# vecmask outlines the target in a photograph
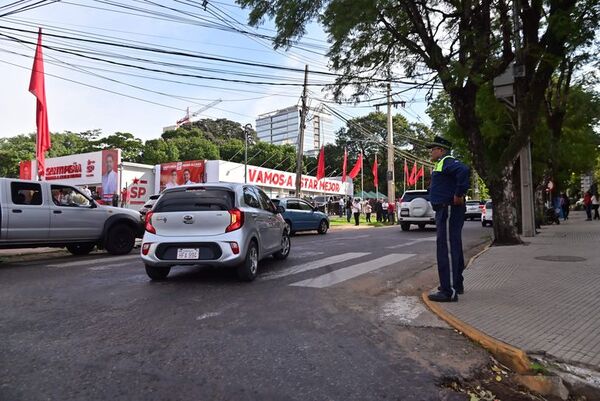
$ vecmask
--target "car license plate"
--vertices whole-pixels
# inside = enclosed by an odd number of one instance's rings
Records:
[[[199,249],[197,248],[178,248],[177,253],[177,259],[179,260],[183,260],[198,259],[199,257]]]

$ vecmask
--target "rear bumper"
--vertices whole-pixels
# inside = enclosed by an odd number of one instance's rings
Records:
[[[187,236],[185,237],[160,237],[146,232],[142,244],[150,243],[150,247],[146,255],[141,252],[141,257],[144,263],[151,266],[197,265],[223,266],[226,267],[238,265],[243,262],[247,250],[248,244],[242,242],[241,238],[237,235],[231,233],[214,238],[205,238],[199,237],[195,242],[194,237]],[[184,260],[176,258],[176,248],[200,248],[200,259]],[[239,253],[235,254],[231,247],[231,242],[237,242],[239,249]]]
[[[416,224],[421,223],[426,223],[435,224],[435,217],[431,217],[427,216],[423,217],[412,217],[400,216],[398,221],[400,222],[398,223],[412,223]]]
[[[482,214],[481,212],[466,212],[465,215],[466,218],[481,218]]]

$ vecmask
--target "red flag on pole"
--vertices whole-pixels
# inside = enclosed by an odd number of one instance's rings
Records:
[[[347,161],[347,148],[345,147],[344,149],[344,153],[342,171],[342,182],[346,182]]]
[[[418,179],[424,177],[424,166],[422,166],[420,170],[418,172],[415,179],[415,183],[417,183]]]
[[[48,117],[45,91],[44,70],[42,50],[42,29],[39,29],[37,46],[31,76],[29,90],[37,99],[36,118],[37,131],[36,152],[38,175],[40,178],[44,176],[45,166],[45,152],[51,148],[51,141],[48,123]]]
[[[408,183],[409,185],[413,185],[416,183],[417,167],[416,161],[415,161],[412,169],[410,174]]]
[[[316,177],[318,181],[319,180],[325,177],[325,163],[324,150],[324,146],[322,146],[319,153],[317,171]]]
[[[353,168],[350,172],[349,175],[351,179],[354,179],[362,169],[362,160],[363,158],[362,151],[359,155],[359,156],[356,163]]]
[[[376,153],[372,170],[374,179],[374,184],[376,188],[378,185],[378,166],[377,155]]]
[[[409,179],[409,173],[407,165],[407,162],[405,158],[404,163],[404,179],[405,183],[409,184],[410,186]]]

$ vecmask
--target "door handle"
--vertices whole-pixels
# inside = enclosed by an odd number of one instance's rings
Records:
[[[22,210],[20,209],[13,209],[12,212],[15,213],[22,213]]]
[[[62,211],[58,210],[54,210],[53,213],[56,214],[62,214]]]

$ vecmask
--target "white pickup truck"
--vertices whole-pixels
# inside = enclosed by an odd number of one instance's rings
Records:
[[[43,182],[4,178],[0,178],[0,248],[61,247],[66,247],[72,254],[81,255],[91,252],[95,246],[106,249],[109,253],[117,255],[129,253],[135,245],[135,238],[144,232],[137,211],[100,205],[72,186],[51,182]]]

